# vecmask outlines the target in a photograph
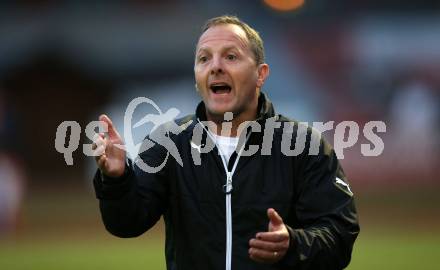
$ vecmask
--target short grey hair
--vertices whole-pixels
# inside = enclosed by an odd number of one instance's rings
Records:
[[[207,20],[202,28],[202,34],[210,28],[214,26],[228,24],[238,25],[239,27],[243,29],[246,34],[248,40],[255,59],[257,65],[265,63],[265,57],[263,40],[261,38],[258,32],[247,24],[235,16],[227,15],[216,17]]]

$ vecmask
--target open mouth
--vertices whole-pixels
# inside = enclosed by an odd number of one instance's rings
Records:
[[[226,83],[215,83],[210,85],[210,89],[216,94],[227,94],[231,92],[231,86]]]

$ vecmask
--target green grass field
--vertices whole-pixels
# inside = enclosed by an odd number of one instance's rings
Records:
[[[101,235],[95,239],[89,238],[81,240],[68,237],[59,239],[24,241],[4,243],[0,248],[0,269],[10,270],[21,269],[45,270],[54,269],[104,269],[108,270],[117,269],[165,269],[162,238],[148,233],[146,235],[137,239],[119,239]],[[418,235],[386,234],[369,232],[361,235],[358,240],[354,250],[352,262],[348,269],[354,270],[373,269],[419,269],[432,270],[440,268],[438,257],[440,253],[440,235],[434,235]]]
[[[45,194],[44,196],[30,197],[25,206],[25,219],[23,228],[14,236],[0,238],[0,270],[16,270],[28,269],[32,270],[71,269],[103,269],[107,270],[118,269],[165,269],[163,234],[162,222],[142,236],[134,239],[119,239],[108,234],[101,223],[95,199],[90,194],[72,195],[65,194],[49,197]],[[393,202],[384,202],[375,197],[373,201],[360,200],[358,207],[361,214],[361,233],[355,245],[352,262],[347,269],[353,270],[392,269],[413,269],[436,270],[440,269],[440,231],[438,219],[434,219],[438,203],[431,201],[417,206],[406,199]],[[409,206],[414,208],[409,211]]]

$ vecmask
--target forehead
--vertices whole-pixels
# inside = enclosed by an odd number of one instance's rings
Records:
[[[215,46],[236,46],[244,49],[248,48],[248,40],[245,32],[240,26],[232,24],[223,24],[211,27],[202,34],[199,39],[196,49],[197,51],[201,49],[208,49]]]

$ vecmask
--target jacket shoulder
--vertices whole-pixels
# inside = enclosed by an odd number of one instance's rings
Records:
[[[190,131],[197,121],[195,116],[194,114],[190,114],[183,117],[179,118],[175,120],[176,123],[180,128],[182,132],[185,131]]]
[[[322,132],[311,125],[307,122],[302,122],[295,119],[292,119],[282,115],[277,115],[277,121],[282,123],[281,129],[277,129],[278,135],[282,136],[281,135],[284,131],[284,127],[285,123],[289,122],[292,124],[293,128],[292,132],[296,135],[291,138],[295,141],[296,137],[305,136],[305,149],[309,149],[313,153],[318,152],[322,154],[328,154],[333,151],[333,146],[322,136]]]
[[[291,118],[289,118],[283,115],[279,114],[278,116],[277,114],[277,121],[283,123],[289,122],[289,123],[293,124],[295,132],[300,126],[301,128],[301,130],[304,130],[308,133],[306,134],[312,135],[318,133],[319,133],[319,131],[315,129],[307,122],[302,122],[298,120]],[[279,131],[282,132],[282,130]]]

